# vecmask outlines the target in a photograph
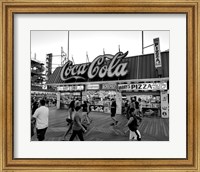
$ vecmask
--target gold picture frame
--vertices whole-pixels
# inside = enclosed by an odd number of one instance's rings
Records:
[[[105,1],[101,0],[73,0],[69,1],[61,0],[1,0],[0,5],[1,11],[0,54],[0,84],[0,114],[1,118],[0,127],[0,145],[1,149],[0,154],[0,167],[1,171],[89,171],[103,171],[101,170],[110,171],[135,171],[200,171],[200,149],[199,145],[200,141],[200,126],[199,109],[200,105],[199,101],[200,93],[200,83],[199,79],[200,75],[200,61],[199,57],[200,49],[200,26],[199,22],[200,14],[200,0],[194,0],[189,1],[185,0],[132,0],[120,0],[116,1],[112,0]],[[131,160],[127,159],[103,159],[32,159],[14,159],[13,156],[13,113],[14,109],[13,104],[14,99],[13,94],[14,90],[13,85],[13,66],[14,68],[13,61],[14,54],[13,41],[13,16],[18,13],[24,14],[49,13],[136,13],[173,14],[184,13],[187,17],[187,103],[187,159],[137,159]]]

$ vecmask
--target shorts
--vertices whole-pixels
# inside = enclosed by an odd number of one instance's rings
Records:
[[[111,109],[111,117],[114,117],[116,114],[116,109]]]
[[[43,141],[45,139],[45,135],[47,128],[47,127],[43,129],[37,129],[36,127],[37,137],[39,141]]]
[[[136,140],[140,141],[141,139],[141,135],[139,130],[131,131],[130,129],[129,140]]]
[[[131,131],[130,129],[129,140],[136,140],[137,139],[137,135],[136,135],[135,131]]]

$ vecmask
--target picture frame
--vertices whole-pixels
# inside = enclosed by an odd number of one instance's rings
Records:
[[[48,171],[103,171],[101,170],[110,171],[114,170],[121,171],[170,171],[200,171],[200,161],[199,157],[200,153],[199,142],[200,142],[199,129],[200,121],[198,117],[199,113],[199,107],[198,109],[200,95],[199,80],[200,65],[199,54],[200,48],[199,44],[200,38],[199,33],[200,29],[199,22],[200,11],[199,13],[200,4],[199,0],[188,1],[184,0],[161,1],[133,0],[124,1],[120,0],[116,2],[112,0],[105,1],[97,0],[94,1],[90,0],[82,1],[74,0],[70,1],[58,0],[44,0],[40,1],[36,0],[31,1],[25,0],[4,0],[0,2],[1,12],[1,30],[0,35],[1,39],[0,44],[0,50],[1,54],[0,63],[1,64],[0,81],[1,85],[0,90],[0,111],[1,121],[0,126],[1,130],[0,139],[1,154],[0,163],[0,167],[1,171],[41,171],[39,170]],[[187,144],[187,158],[183,159],[99,159],[41,159],[17,159],[13,158],[13,146],[14,140],[13,136],[14,130],[14,99],[13,95],[14,91],[13,83],[14,77],[14,63],[14,38],[13,28],[14,24],[14,14],[26,14],[73,13],[125,13],[168,14],[175,14],[184,13],[187,17],[187,103]]]

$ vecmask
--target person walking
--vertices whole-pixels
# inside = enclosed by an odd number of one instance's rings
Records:
[[[67,123],[68,123],[69,127],[65,133],[63,137],[62,141],[65,141],[65,139],[68,134],[71,130],[73,125],[73,113],[75,113],[75,101],[73,98],[69,105],[69,111],[68,109],[69,116],[70,117],[66,119]]]
[[[117,105],[115,100],[113,97],[111,104],[111,117],[113,121],[114,122],[110,124],[113,126],[114,125],[117,125],[118,122],[115,117],[116,113],[116,111]]]
[[[131,140],[131,141],[135,139],[135,134],[137,139],[139,141],[141,141],[141,135],[139,130],[138,129],[139,126],[142,120],[139,116],[138,113],[136,114],[133,112],[132,112],[130,117],[126,125],[126,127],[127,125],[130,131],[129,140]]]
[[[139,101],[136,100],[136,97],[135,99],[135,105],[134,114],[138,114],[136,115],[140,114],[140,106]]]
[[[89,125],[91,121],[91,120],[88,115],[89,111],[89,106],[87,101],[83,101],[82,108],[82,114],[83,118],[82,119],[82,124],[85,120],[87,124],[88,125]]]
[[[78,136],[80,140],[80,141],[84,141],[83,135],[84,134],[82,133],[87,131],[83,125],[81,124],[82,112],[81,104],[80,103],[76,103],[75,112],[76,110],[74,117],[74,119],[72,129],[73,131],[71,136],[69,140],[69,141],[73,141],[76,136],[77,134]]]
[[[37,99],[34,98],[33,100],[32,107],[32,116],[38,107],[38,103]]]
[[[128,114],[127,117],[127,119],[129,119],[131,115],[135,110],[135,98],[133,99],[131,99],[131,101],[129,105],[129,110],[127,114]]]
[[[40,100],[40,106],[34,113],[32,117],[32,121],[34,124],[34,120],[36,124],[36,128],[37,138],[39,141],[43,141],[45,138],[45,134],[48,127],[49,117],[49,107],[48,109],[45,105],[45,100],[41,99],[43,100]]]
[[[128,110],[129,102],[130,101],[126,100],[124,106],[125,110],[124,111],[126,117],[128,112],[129,108]]]

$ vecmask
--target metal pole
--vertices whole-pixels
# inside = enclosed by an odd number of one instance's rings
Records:
[[[140,59],[140,56],[138,56],[137,71],[137,80],[139,76],[139,65],[140,61],[139,63]]]
[[[144,53],[144,45],[143,34],[143,30],[142,32],[142,56]]]
[[[143,47],[143,49],[147,48],[154,45],[155,44],[150,44],[152,45],[149,45],[145,47]]]
[[[69,32],[71,31],[68,31],[68,59],[66,60],[69,60]]]
[[[63,53],[62,55],[63,51],[63,47],[61,45],[61,67],[63,63]]]

